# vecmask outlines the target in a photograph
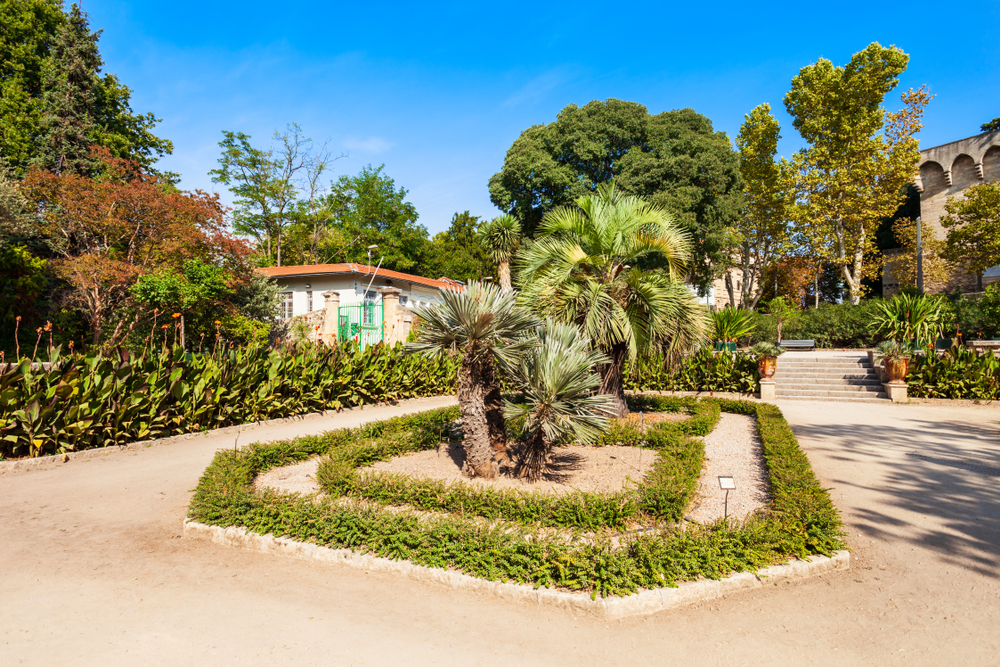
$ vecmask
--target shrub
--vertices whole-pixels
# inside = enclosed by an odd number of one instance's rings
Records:
[[[641,358],[627,368],[625,380],[626,389],[636,391],[713,391],[751,394],[756,391],[758,377],[755,360],[743,352],[714,354],[711,349],[703,348],[675,365],[671,365],[665,357],[658,355]]]
[[[362,349],[353,340],[337,347],[305,343],[274,349],[257,346],[220,350],[201,355],[187,353],[179,347],[137,357],[123,350],[109,355],[61,355],[53,349],[49,370],[34,370],[27,359],[0,374],[0,457],[35,456],[112,445],[317,411],[454,392],[456,362],[450,358],[426,359],[403,354],[401,347],[373,346]]]
[[[951,347],[941,354],[929,353],[917,355],[911,359],[907,378],[908,392],[910,396],[921,398],[937,398],[995,400],[1000,398],[1000,362],[991,349],[981,356],[972,350],[960,347]]]
[[[773,497],[769,511],[740,525],[730,520],[684,530],[666,528],[614,537],[609,531],[598,531],[584,539],[572,532],[541,531],[500,520],[488,524],[460,516],[438,515],[427,516],[370,505],[361,506],[294,494],[254,493],[251,486],[254,476],[272,466],[302,460],[324,446],[346,446],[355,439],[393,435],[395,439],[416,432],[417,440],[429,436],[456,412],[440,411],[423,414],[420,424],[405,417],[378,427],[347,430],[324,436],[218,452],[199,482],[189,509],[190,519],[222,527],[242,526],[255,533],[276,535],[456,571],[484,579],[591,592],[591,596],[629,595],[641,589],[675,586],[677,581],[723,577],[734,571],[751,570],[796,556],[830,552],[843,546],[841,525],[837,511],[813,473],[788,424],[775,406],[750,402],[718,400],[720,409],[757,416]]]

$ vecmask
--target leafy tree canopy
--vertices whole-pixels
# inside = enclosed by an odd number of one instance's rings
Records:
[[[136,162],[148,171],[157,159],[172,151],[172,143],[153,135],[152,130],[159,121],[151,114],[136,114],[130,107],[131,90],[111,74],[101,75],[102,60],[97,47],[100,31],[91,33],[87,16],[76,3],[65,13],[59,0],[0,0],[0,153],[21,176],[31,164],[43,169],[63,169],[86,176],[94,165],[87,162],[90,146],[99,145],[108,149],[111,155]],[[174,180],[175,174],[160,174]]]
[[[485,277],[495,276],[497,269],[477,240],[475,235],[482,224],[479,217],[471,215],[469,211],[455,213],[447,230],[439,233],[433,237],[427,265],[427,277],[435,278],[443,276],[462,281],[474,279],[481,280]]]
[[[991,132],[995,131],[1000,130],[1000,116],[990,121],[981,125],[981,132]]]
[[[489,185],[492,203],[521,219],[525,236],[533,237],[544,214],[559,206],[568,206],[613,179],[621,193],[637,195],[669,212],[698,241],[692,266],[694,282],[705,286],[731,263],[731,240],[727,228],[737,220],[742,200],[742,184],[738,159],[725,132],[715,132],[709,119],[688,108],[651,115],[642,104],[611,99],[564,107],[555,122],[526,129],[507,152],[502,170],[491,177]]]
[[[947,232],[946,247],[943,254],[948,260],[964,266],[970,271],[980,276],[989,268],[1000,264],[1000,182],[985,182],[969,188],[959,197],[949,197],[945,205],[946,214],[940,221]]]
[[[377,258],[384,258],[382,266],[388,269],[409,272],[417,272],[427,265],[429,246],[428,233],[425,227],[417,224],[418,213],[412,203],[406,201],[407,189],[397,188],[393,179],[383,173],[384,165],[374,168],[369,164],[356,176],[341,176],[331,187],[330,193],[324,199],[324,206],[333,213],[332,228],[339,229],[347,240],[344,246],[329,253],[327,261],[367,263],[368,245],[379,245],[372,255],[372,263],[377,265]]]

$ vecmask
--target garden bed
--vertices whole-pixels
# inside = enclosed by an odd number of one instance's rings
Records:
[[[579,492],[550,496],[503,490],[484,492],[431,481],[404,482],[390,476],[357,473],[358,469],[408,453],[436,448],[457,416],[457,409],[445,409],[289,441],[251,445],[239,451],[220,451],[199,482],[188,513],[191,521],[220,528],[241,527],[252,534],[267,535],[433,568],[441,568],[484,580],[587,593],[592,596],[628,596],[640,590],[675,586],[678,582],[720,578],[815,554],[829,555],[843,547],[840,518],[779,411],[772,405],[742,401],[632,396],[633,410],[687,412],[691,419],[655,425],[643,435],[625,425],[605,435],[602,445],[633,446],[651,439],[660,456],[653,472],[636,491],[604,494]],[[677,522],[691,502],[702,468],[705,447],[700,437],[712,431],[720,410],[756,417],[771,485],[771,498],[766,510],[744,522],[720,521],[701,526]],[[328,497],[255,491],[253,484],[259,473],[324,454],[318,477]],[[400,504],[432,512],[398,511]],[[622,535],[621,527],[648,529]]]

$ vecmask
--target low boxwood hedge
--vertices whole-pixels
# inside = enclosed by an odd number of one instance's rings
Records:
[[[334,548],[348,548],[373,555],[460,571],[480,578],[590,592],[593,596],[628,595],[642,589],[676,585],[677,581],[723,577],[734,571],[752,570],[796,556],[827,554],[843,546],[840,516],[812,472],[807,459],[778,409],[768,404],[718,399],[713,402],[720,410],[756,416],[772,488],[772,502],[767,511],[742,523],[721,520],[706,526],[671,526],[620,536],[608,527],[592,531],[584,538],[574,530],[550,531],[499,519],[489,522],[459,514],[425,514],[386,508],[376,503],[252,490],[253,479],[267,469],[299,461],[340,448],[348,451],[367,439],[373,456],[384,457],[390,450],[405,453],[437,441],[457,415],[456,409],[445,409],[291,441],[252,445],[240,451],[220,451],[202,476],[188,511],[191,519],[216,526],[242,526],[255,533],[283,536]],[[690,428],[691,421],[670,425],[679,429]],[[351,461],[373,460],[361,455]]]

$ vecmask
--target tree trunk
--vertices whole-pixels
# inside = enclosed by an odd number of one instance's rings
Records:
[[[818,270],[814,277],[814,306],[817,310],[819,307],[820,300],[819,289],[819,272]]]
[[[540,428],[526,440],[524,453],[519,462],[518,474],[520,478],[533,483],[541,479],[547,465],[548,455],[551,449],[551,444],[546,441],[543,430]]]
[[[613,346],[608,355],[612,362],[602,365],[599,369],[601,380],[600,393],[611,395],[614,399],[614,416],[621,418],[627,416],[629,412],[625,398],[624,387],[624,369],[628,356],[628,343],[618,343]]]
[[[471,477],[495,478],[497,474],[497,467],[494,461],[495,451],[491,442],[486,396],[489,389],[484,383],[484,360],[478,357],[474,348],[466,352],[460,371],[458,398],[462,414],[463,444],[466,456],[466,464],[465,473]]]
[[[500,283],[502,292],[506,293],[512,291],[511,275],[509,262],[500,262],[498,266],[499,281]]]
[[[484,401],[490,441],[494,452],[493,459],[499,463],[509,460],[507,445],[506,423],[503,414],[503,402],[500,383],[493,365],[489,364],[487,368],[483,368],[483,376],[488,388],[485,392]]]
[[[737,307],[735,296],[735,286],[734,286],[731,272],[727,271],[724,280],[729,299],[729,303],[730,307],[735,308]]]

